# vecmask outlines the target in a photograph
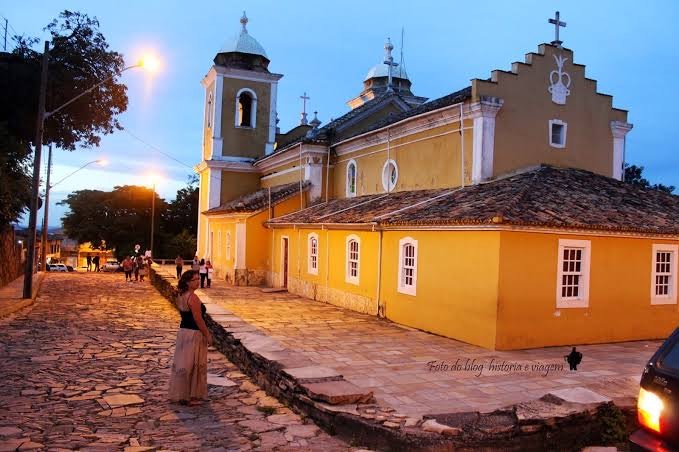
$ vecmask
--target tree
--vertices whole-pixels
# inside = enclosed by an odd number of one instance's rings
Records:
[[[189,233],[195,236],[197,233],[198,203],[199,199],[198,178],[194,175],[188,177],[187,186],[177,191],[176,199],[169,204],[167,212],[161,218],[161,223],[165,232],[177,234],[185,230]]]
[[[9,135],[6,122],[0,122],[0,170],[0,228],[17,220],[22,214],[30,202],[31,180],[29,173],[31,150],[27,143],[18,140],[14,137]]]
[[[94,248],[99,248],[103,241],[108,249],[114,249],[117,257],[131,254],[136,243],[141,244],[144,250],[149,248],[150,243],[152,196],[155,196],[155,207],[154,212],[156,219],[167,209],[167,204],[153,191],[145,187],[133,186],[116,186],[112,192],[107,192],[95,190],[82,190],[69,194],[66,199],[58,204],[68,206],[70,210],[62,219],[65,234],[81,243],[90,242]]]
[[[98,146],[101,136],[122,128],[116,117],[127,109],[126,85],[116,83],[117,76],[125,67],[122,55],[110,50],[105,38],[98,30],[99,21],[82,13],[65,10],[44,29],[51,34],[46,111],[52,111],[108,77],[115,76],[87,95],[47,119],[45,123],[44,143],[52,143],[59,148],[73,150],[78,146],[85,147]],[[32,37],[15,36],[16,45],[6,69],[9,73],[10,96],[4,108],[0,109],[0,120],[11,118],[10,133],[22,141],[33,142],[35,138],[41,54],[31,48],[40,41]]]
[[[676,187],[674,186],[667,186],[663,184],[655,183],[657,184],[652,184],[646,179],[642,175],[644,168],[643,166],[632,165],[625,163],[624,168],[624,182],[634,185],[661,191],[672,194]]]

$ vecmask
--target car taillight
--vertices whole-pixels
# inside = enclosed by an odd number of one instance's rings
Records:
[[[664,406],[662,400],[655,394],[642,388],[640,389],[637,406],[638,410],[638,420],[641,425],[660,434],[660,422],[661,416]]]

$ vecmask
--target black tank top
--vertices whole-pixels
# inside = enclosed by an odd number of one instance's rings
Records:
[[[190,310],[186,311],[180,311],[181,319],[180,328],[195,330],[199,330],[192,313]],[[204,318],[206,311],[205,307],[201,302],[201,316]]]

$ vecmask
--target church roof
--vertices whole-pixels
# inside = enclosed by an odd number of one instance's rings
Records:
[[[228,53],[235,52],[258,55],[262,56],[268,59],[267,55],[264,49],[255,38],[248,34],[246,26],[248,19],[244,13],[240,21],[242,25],[242,29],[239,35],[232,38],[225,42],[218,53]]]
[[[633,185],[583,170],[544,165],[523,172],[463,188],[405,191],[338,199],[268,221],[269,225],[306,224],[374,224],[379,226],[498,225],[512,225],[569,229],[679,235],[679,196]]]
[[[269,203],[269,188],[264,188],[253,192],[246,194],[208,210],[202,213],[207,215],[214,214],[239,213],[254,213],[266,208]],[[274,205],[299,193],[300,189],[300,182],[294,182],[286,184],[270,187],[271,205]],[[306,190],[310,185],[310,181],[304,181],[301,185],[302,190]]]

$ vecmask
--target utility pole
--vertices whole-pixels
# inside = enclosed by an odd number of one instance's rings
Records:
[[[44,212],[41,243],[41,269],[46,272],[46,262],[48,231],[48,214],[49,204],[50,182],[52,155],[52,144],[49,145],[47,170],[45,196],[43,206]]]
[[[7,39],[8,23],[8,19],[5,19],[4,36],[4,41],[3,48],[6,53],[7,50]]]
[[[27,255],[24,272],[23,298],[32,298],[32,289],[33,275],[35,264],[35,252],[36,230],[38,203],[40,183],[40,168],[43,134],[48,67],[49,55],[49,41],[45,41],[44,50],[42,61],[41,80],[39,95],[38,115],[37,120],[33,171],[32,190],[30,202],[30,207],[29,224],[27,242]]]

